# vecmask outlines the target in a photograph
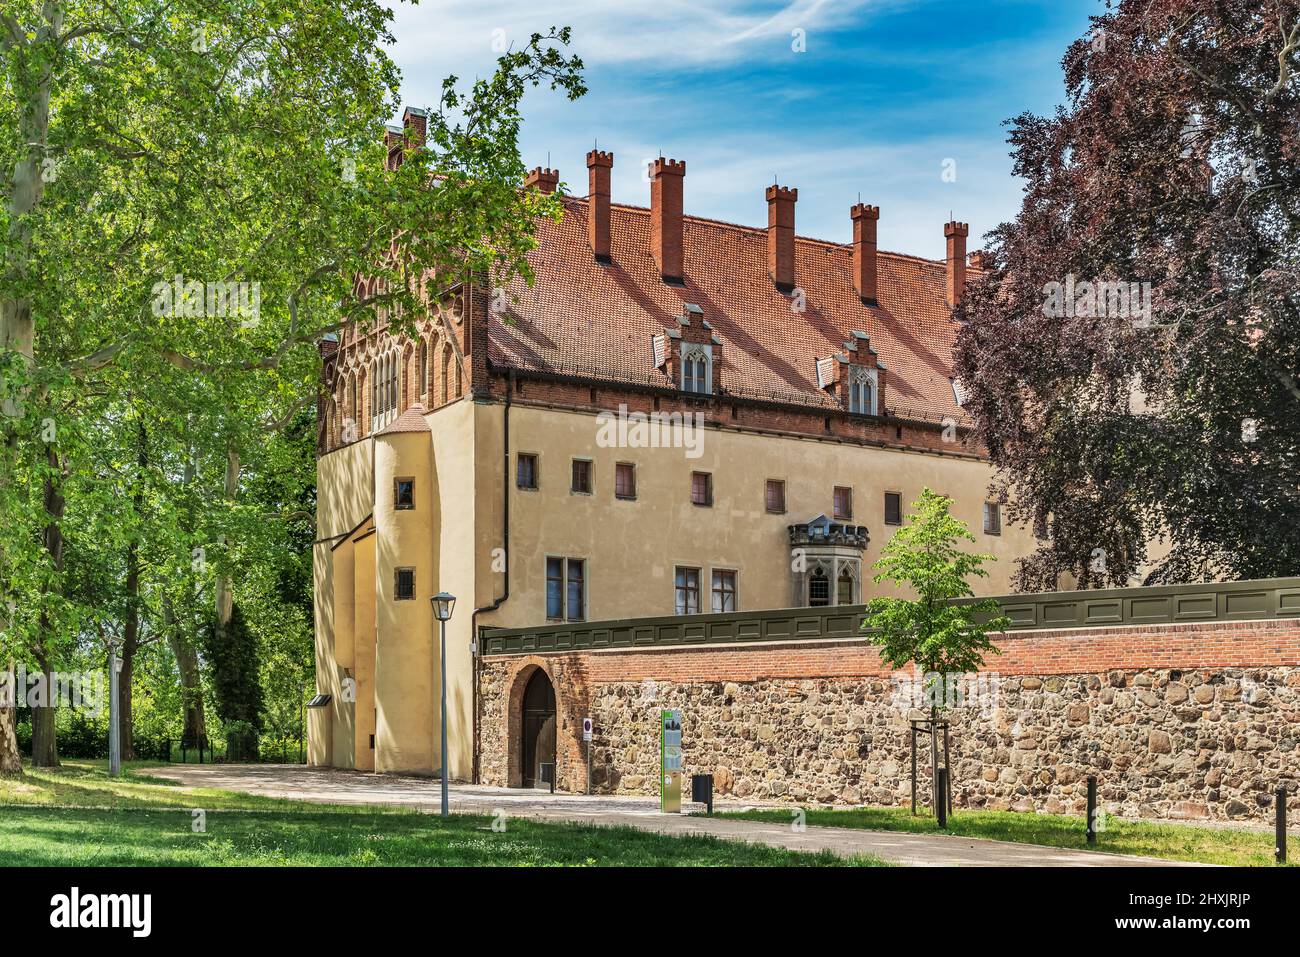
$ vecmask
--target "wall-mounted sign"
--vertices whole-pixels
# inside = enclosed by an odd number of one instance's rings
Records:
[[[591,742],[593,737],[593,723],[591,718],[588,717],[583,719],[583,723],[582,740],[585,742]]]
[[[677,710],[663,710],[661,714],[661,769],[660,773],[661,793],[661,811],[665,813],[680,813],[681,803],[682,741],[681,711]]]

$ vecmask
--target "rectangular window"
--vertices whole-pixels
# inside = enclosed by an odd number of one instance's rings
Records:
[[[585,561],[571,558],[566,561],[567,572],[566,618],[570,621],[580,621],[585,619]]]
[[[852,520],[852,489],[847,487],[834,487],[834,519],[839,520]]]
[[[770,479],[766,481],[765,498],[766,511],[770,513],[782,514],[786,512],[785,482],[781,480]]]
[[[394,508],[400,510],[409,510],[414,508],[414,478],[395,478],[394,483]]]
[[[884,492],[884,523],[887,525],[902,525],[901,506],[901,493],[895,492]]]
[[[396,568],[395,573],[394,600],[415,600],[415,568]]]
[[[589,460],[573,459],[572,464],[571,492],[575,493],[588,494],[592,493],[592,462]]]
[[[717,613],[733,612],[737,610],[736,591],[736,572],[732,570],[716,570],[712,571],[712,612]]]
[[[1001,530],[1000,504],[996,503],[986,502],[984,505],[984,533],[991,535],[1001,535]]]
[[[675,570],[675,614],[680,615],[695,614],[700,612],[700,568],[678,567]]]
[[[692,472],[691,501],[693,505],[709,507],[713,504],[711,473],[699,472]]]
[[[546,590],[547,618],[553,620],[582,621],[585,617],[585,559],[548,557]]]
[[[516,473],[517,485],[518,489],[534,490],[538,488],[538,459],[535,454],[521,453],[517,457],[517,466]]]
[[[615,474],[615,494],[617,499],[632,500],[636,498],[636,479],[635,466],[629,463],[617,463]]]

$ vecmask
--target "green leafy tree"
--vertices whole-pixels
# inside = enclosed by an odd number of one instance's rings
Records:
[[[221,633],[230,625],[251,505],[243,500],[244,469],[262,461],[267,440],[316,399],[320,365],[316,342],[354,320],[369,322],[378,307],[410,323],[440,291],[480,276],[502,287],[526,269],[537,215],[558,215],[558,199],[518,188],[525,171],[517,149],[523,94],[538,85],[581,96],[580,61],[563,55],[568,30],[537,34],[499,59],[491,75],[466,86],[447,78],[420,131],[410,129],[398,148],[406,160],[394,169],[383,123],[398,110],[398,71],[386,54],[393,11],[379,0],[7,0],[0,9],[0,665],[17,658],[56,668],[90,619],[108,635],[167,636],[183,652],[185,623],[201,617],[177,591],[188,565]],[[65,516],[91,514],[96,500],[106,504],[103,558],[112,561],[124,600],[111,623],[69,598],[63,550]],[[155,417],[136,453],[104,463],[97,486],[76,470],[94,451],[73,444],[96,424],[129,439],[130,425],[102,399],[126,387],[141,414]],[[0,774],[20,770],[11,712],[0,708]],[[205,287],[207,295],[162,296],[172,282]],[[202,546],[211,552],[212,579],[189,554]],[[240,294],[211,309],[213,285]],[[358,274],[378,280],[361,296],[354,287]]]
[[[976,541],[963,522],[950,515],[951,499],[926,488],[913,506],[907,523],[893,535],[875,564],[874,583],[890,582],[915,594],[915,598],[879,597],[868,601],[863,629],[871,642],[880,646],[882,659],[896,670],[912,664],[924,675],[926,697],[930,704],[930,721],[932,768],[939,768],[937,726],[940,709],[946,705],[945,684],[957,676],[977,671],[984,663],[984,655],[999,653],[989,636],[1006,630],[1010,623],[995,599],[974,600],[970,578],[988,577],[983,563],[994,560],[993,556],[968,552],[959,547],[962,541]]]

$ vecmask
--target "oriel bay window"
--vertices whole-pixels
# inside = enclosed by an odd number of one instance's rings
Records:
[[[585,559],[548,557],[546,569],[547,573],[546,594],[547,607],[546,614],[549,620],[585,621]]]

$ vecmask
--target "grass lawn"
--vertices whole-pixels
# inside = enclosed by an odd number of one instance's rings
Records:
[[[939,832],[933,817],[911,815],[909,808],[872,807],[843,809],[806,809],[807,825],[952,835],[1112,853],[1150,856],[1172,860],[1243,866],[1273,866],[1274,839],[1273,832],[1127,821],[1108,816],[1093,848],[1086,844],[1083,817],[1013,812],[961,810],[949,816],[947,830]],[[793,809],[758,809],[724,813],[719,815],[754,820],[790,822]]]
[[[833,855],[805,853],[703,837],[672,837],[635,830],[515,819],[505,820],[505,831],[493,831],[490,816],[456,814],[447,820],[410,810],[310,804],[209,789],[189,789],[132,773],[129,765],[120,779],[109,779],[104,762],[70,761],[57,771],[28,769],[22,778],[0,780],[0,866],[130,866],[315,865],[338,866],[873,866],[882,862],[866,858],[847,860]],[[206,832],[193,832],[194,808],[206,812]]]

